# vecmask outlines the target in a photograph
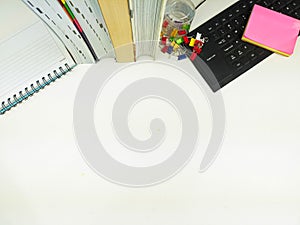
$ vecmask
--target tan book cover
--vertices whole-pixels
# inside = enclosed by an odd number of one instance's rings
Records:
[[[109,32],[115,51],[116,58],[118,62],[130,62],[135,61],[135,52],[132,33],[130,13],[128,0],[98,0],[101,10]]]

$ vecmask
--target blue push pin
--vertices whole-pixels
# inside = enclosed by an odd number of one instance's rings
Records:
[[[170,54],[173,52],[173,46],[169,46],[167,51],[169,55]]]
[[[182,60],[187,58],[186,54],[183,54],[178,56],[178,60]]]

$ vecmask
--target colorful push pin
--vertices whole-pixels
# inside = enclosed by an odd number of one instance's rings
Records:
[[[194,44],[194,46],[196,46],[200,48],[202,48],[203,44],[200,40],[196,40]]]
[[[175,47],[173,46],[176,44],[174,40],[171,42],[171,46]]]
[[[161,51],[164,53],[166,53],[168,49],[168,46],[164,46]]]
[[[200,54],[202,50],[202,48],[200,48],[197,46],[196,45],[193,49],[193,51],[197,53],[198,54]]]
[[[174,47],[174,51],[177,51],[178,50],[180,46],[179,45],[175,43]]]
[[[167,50],[167,53],[170,54],[173,52],[173,46],[169,46]]]
[[[198,47],[196,44],[193,48],[193,52],[197,52],[199,48]]]
[[[185,30],[179,30],[178,33],[178,35],[182,36],[187,34],[187,31]]]
[[[161,42],[161,44],[166,45],[167,37],[162,37]]]
[[[192,38],[191,39],[189,45],[189,46],[194,47],[196,39]]]
[[[201,34],[197,32],[196,36],[196,40],[201,40],[201,36],[203,36]]]
[[[176,43],[180,45],[181,44],[184,42],[183,38],[181,37],[177,39],[176,42]]]
[[[174,37],[170,37],[169,39],[171,42],[174,41]]]
[[[197,40],[195,43],[195,46],[199,47],[197,48],[202,48],[204,44],[201,40]]]
[[[184,30],[189,31],[190,27],[190,25],[188,24],[184,24],[182,27]]]
[[[171,34],[171,37],[176,37],[178,30],[175,28],[174,28]]]
[[[190,58],[193,62],[196,58],[197,56],[197,53],[193,52],[190,57]]]
[[[168,26],[169,22],[166,20],[164,21],[162,26],[165,28]]]
[[[178,60],[182,60],[187,58],[186,54],[183,54],[178,56]]]
[[[189,42],[189,40],[187,36],[184,36],[183,39],[185,44],[188,44]]]

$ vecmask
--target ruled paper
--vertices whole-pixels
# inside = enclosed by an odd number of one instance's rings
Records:
[[[5,101],[7,96],[15,94],[39,80],[44,76],[58,69],[66,63],[70,66],[75,65],[65,54],[57,44],[43,23],[39,21],[24,29],[14,35],[6,40],[2,41],[0,44],[0,101]]]

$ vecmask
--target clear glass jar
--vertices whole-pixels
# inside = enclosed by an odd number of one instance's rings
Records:
[[[169,20],[175,23],[186,23],[190,24],[192,21],[194,17],[195,13],[195,6],[191,0],[168,0],[166,7],[165,16],[168,17]]]
[[[162,31],[162,36],[172,37],[171,33],[175,30],[173,29],[180,30],[184,30],[189,31],[190,25],[195,15],[195,6],[191,0],[168,0],[166,7]]]

